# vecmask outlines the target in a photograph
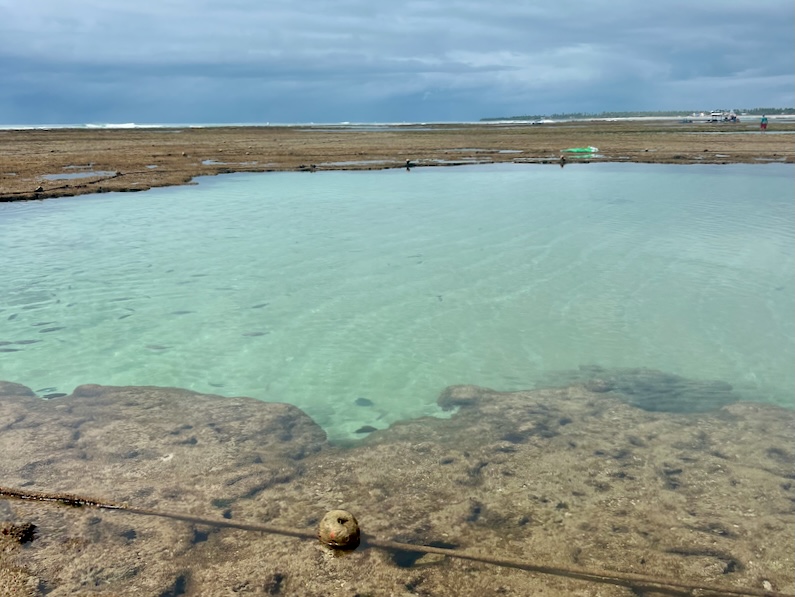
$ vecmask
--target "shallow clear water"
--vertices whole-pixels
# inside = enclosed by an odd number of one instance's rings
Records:
[[[117,173],[114,171],[94,171],[89,170],[85,171],[41,175],[41,178],[47,180],[68,180],[101,176],[112,176]]]
[[[795,390],[795,228],[793,167],[789,165],[676,166],[624,164],[593,164],[570,166],[506,165],[383,171],[250,174],[205,178],[196,186],[0,205],[0,379],[23,383],[42,393],[68,392],[81,383],[176,386],[225,395],[244,395],[299,405],[334,437],[348,436],[363,424],[381,427],[403,418],[440,414],[435,402],[439,391],[449,384],[470,383],[506,390],[531,388],[553,371],[589,365],[655,368],[693,378],[728,380],[745,398],[790,404]],[[356,406],[356,398],[368,398],[373,407]]]

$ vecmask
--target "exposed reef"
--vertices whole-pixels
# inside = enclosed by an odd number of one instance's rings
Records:
[[[65,492],[150,508],[312,531],[327,510],[345,509],[354,514],[362,527],[363,547],[343,557],[333,557],[316,542],[106,511],[0,499],[0,520],[8,532],[0,536],[0,594],[33,596],[98,595],[342,595],[578,595],[629,596],[649,593],[409,551],[390,552],[367,547],[367,536],[542,563],[639,573],[693,582],[794,592],[795,460],[792,434],[794,411],[769,405],[719,400],[708,413],[673,413],[632,405],[653,374],[602,372],[567,387],[505,393],[474,386],[450,386],[439,397],[440,407],[456,411],[450,419],[425,418],[397,423],[348,446],[329,444],[322,429],[296,407],[244,398],[224,398],[168,388],[79,386],[71,395],[43,401],[25,386],[0,382],[0,485],[32,491]],[[668,379],[673,396],[687,380]],[[727,388],[707,386],[722,395]]]
[[[795,128],[793,123],[775,123],[776,134],[759,134],[757,123],[725,126],[710,124],[652,121],[590,122],[574,121],[538,126],[522,123],[467,124],[463,123],[383,126],[241,126],[198,128],[0,130],[0,202],[73,196],[91,193],[143,191],[155,187],[185,184],[198,176],[240,172],[351,170],[448,166],[485,163],[560,164],[599,161],[684,164],[771,163],[794,163],[795,157],[791,136]],[[561,159],[561,150],[585,144],[597,145],[600,153],[582,155],[580,159]]]

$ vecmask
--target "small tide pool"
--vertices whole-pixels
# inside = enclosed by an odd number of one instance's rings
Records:
[[[572,165],[504,164],[385,171],[241,174],[202,178],[193,186],[0,205],[0,378],[24,384],[44,395],[67,393],[80,383],[175,386],[228,396],[242,395],[297,404],[335,437],[352,437],[361,426],[384,427],[397,420],[440,413],[435,397],[449,384],[470,383],[502,390],[526,389],[547,383],[559,372],[589,368],[651,368],[692,379],[729,383],[741,398],[790,405],[795,389],[795,176],[789,164],[671,166],[630,164],[580,164]]]
[[[47,174],[41,176],[42,179],[47,180],[69,180],[94,177],[104,177],[117,175],[115,171],[99,171],[87,170],[85,171],[73,171],[61,173]]]

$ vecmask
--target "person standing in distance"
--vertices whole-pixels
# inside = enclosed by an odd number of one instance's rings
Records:
[[[763,115],[760,122],[760,129],[761,131],[765,131],[767,130],[768,122],[768,118],[764,115]]]

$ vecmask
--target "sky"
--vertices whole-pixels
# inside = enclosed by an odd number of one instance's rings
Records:
[[[0,0],[0,124],[162,123],[446,122],[516,115],[635,110],[699,110],[795,106],[795,4],[790,0],[445,0],[281,0]]]

